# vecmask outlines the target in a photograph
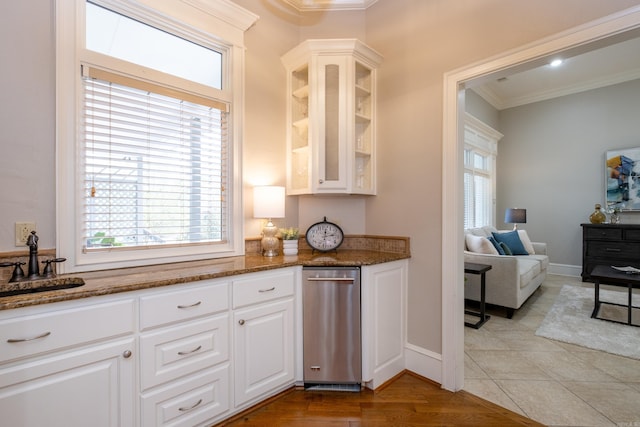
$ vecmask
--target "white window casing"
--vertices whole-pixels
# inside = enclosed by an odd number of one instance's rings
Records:
[[[239,255],[244,254],[241,156],[243,112],[244,33],[258,17],[227,0],[184,0],[172,2],[96,0],[92,2],[118,13],[222,53],[222,87],[218,89],[115,59],[84,48],[85,35],[84,31],[85,1],[61,0],[56,3],[56,108],[57,120],[56,143],[56,247],[58,256],[68,259],[58,267],[61,273],[76,272],[150,264]],[[155,98],[174,106],[183,107],[171,101],[173,95],[189,108],[205,105],[209,108],[205,121],[211,119],[214,126],[225,131],[229,141],[225,155],[229,157],[226,183],[213,183],[214,188],[226,191],[216,209],[226,223],[217,232],[202,238],[200,229],[187,228],[178,232],[169,232],[163,237],[154,236],[156,242],[146,245],[120,245],[110,248],[106,245],[90,247],[99,240],[85,228],[88,195],[92,191],[84,173],[87,160],[82,150],[90,150],[90,144],[85,142],[88,127],[83,112],[88,81],[80,70],[102,82],[113,83],[113,90],[128,86],[131,78],[146,85],[139,94],[160,92]],[[190,160],[176,160],[175,164],[183,164],[182,175],[171,176],[171,180],[179,180],[178,176],[189,176]],[[206,109],[187,113],[182,123],[186,123]],[[192,140],[197,132],[191,129],[185,139]],[[192,232],[196,240],[184,236]],[[179,234],[183,240],[173,240]],[[132,236],[126,242],[137,241]]]
[[[464,228],[472,228],[487,225],[495,225],[496,221],[495,205],[496,181],[496,158],[498,151],[498,141],[504,136],[468,113],[465,115],[464,132],[464,218]]]

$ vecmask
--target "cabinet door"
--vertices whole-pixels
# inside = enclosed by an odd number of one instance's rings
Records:
[[[293,298],[280,301],[263,304],[234,312],[235,350],[235,403],[236,407],[271,390],[292,383],[294,379],[294,361]]]
[[[314,171],[317,175],[314,185],[318,192],[327,192],[346,191],[348,187],[348,174],[350,159],[347,147],[348,136],[352,133],[353,127],[347,116],[349,99],[353,103],[353,96],[348,96],[347,88],[348,80],[348,62],[345,56],[322,56],[317,59],[317,97],[313,99],[317,120],[317,126],[312,129],[315,134],[312,140],[317,142]]]
[[[60,354],[0,369],[0,414],[2,414],[1,425],[28,427],[119,427],[134,426],[134,404],[135,400],[134,363],[135,355],[130,354],[134,349],[134,338],[127,339]]]
[[[367,386],[374,389],[402,371],[405,365],[404,360],[404,350],[406,339],[406,329],[405,308],[408,264],[406,260],[392,262],[363,267],[362,272],[362,317],[363,355],[363,381],[367,381]]]

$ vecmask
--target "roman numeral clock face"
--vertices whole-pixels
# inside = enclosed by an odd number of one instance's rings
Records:
[[[305,237],[308,244],[312,249],[322,252],[328,252],[336,249],[343,243],[344,235],[340,227],[333,223],[326,221],[326,216],[324,220],[313,225],[308,229]]]

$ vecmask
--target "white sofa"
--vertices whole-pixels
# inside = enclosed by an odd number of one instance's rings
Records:
[[[518,234],[529,255],[503,255],[479,252],[477,247],[472,248],[477,252],[472,252],[468,246],[469,240],[475,241],[479,239],[467,238],[467,234],[485,237],[492,236],[492,232],[505,232],[506,230],[499,231],[492,227],[485,227],[465,230],[465,247],[464,258],[465,262],[491,265],[492,269],[486,273],[486,303],[501,306],[507,308],[507,317],[511,318],[515,310],[520,308],[523,304],[543,282],[547,276],[548,258],[546,251],[546,243],[531,242],[525,230],[519,230]],[[480,276],[473,274],[465,274],[465,299],[476,301],[480,301]]]

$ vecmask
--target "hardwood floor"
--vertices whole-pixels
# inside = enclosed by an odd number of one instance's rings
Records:
[[[293,389],[278,396],[260,407],[217,425],[226,427],[239,426],[320,426],[324,427],[369,426],[453,426],[457,427],[470,426],[476,427],[489,426],[543,426],[538,423],[489,402],[464,391],[454,393],[442,390],[438,384],[413,374],[405,372],[375,392],[365,390],[359,393],[345,392],[310,391]]]

